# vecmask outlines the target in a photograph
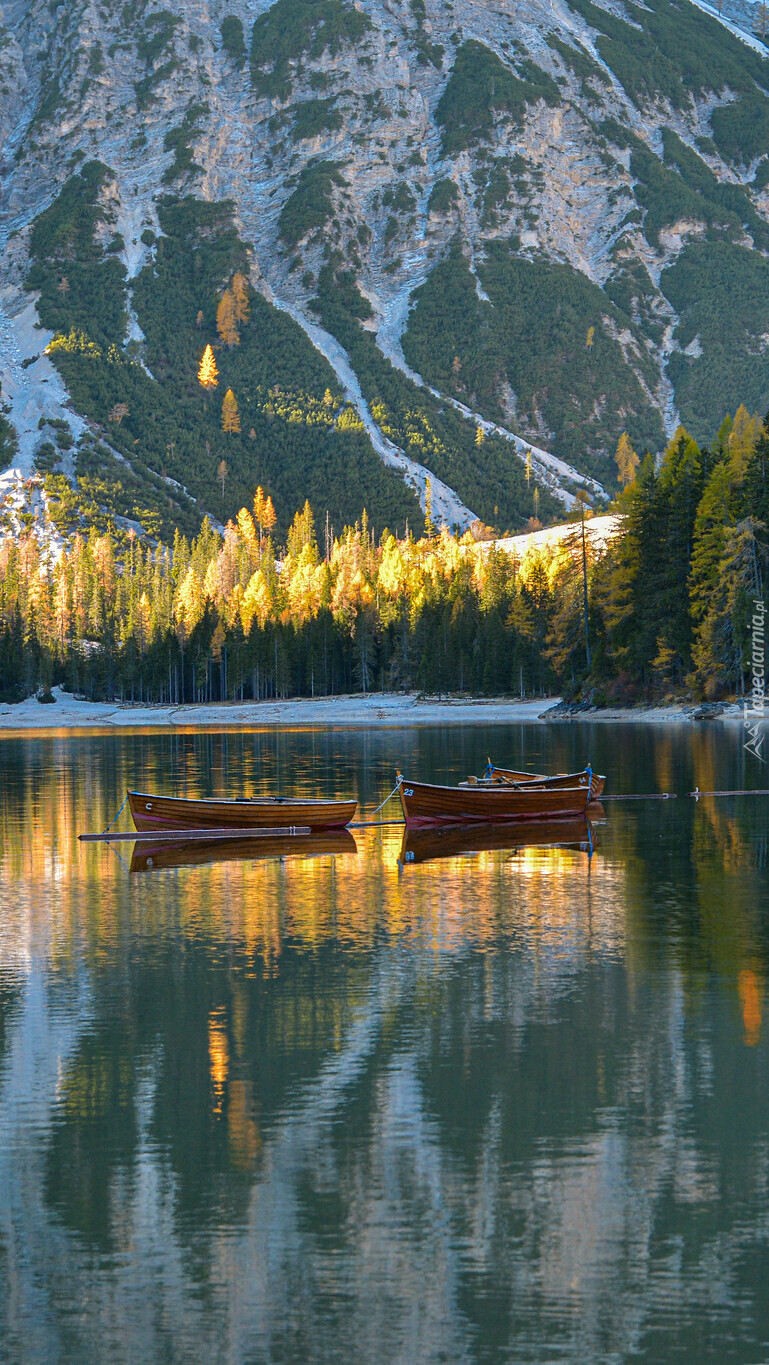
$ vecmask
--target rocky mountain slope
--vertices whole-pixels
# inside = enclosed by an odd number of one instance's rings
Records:
[[[133,0],[2,0],[0,11],[3,266],[0,281],[1,462],[0,489],[24,511],[19,479],[41,471],[57,526],[108,515],[155,529],[191,529],[203,511],[224,520],[261,484],[272,493],[281,527],[305,497],[337,527],[367,508],[376,526],[420,524],[428,480],[434,516],[464,527],[477,518],[502,530],[553,517],[585,482],[594,498],[615,486],[614,448],[624,429],[638,449],[659,450],[680,418],[704,441],[740,402],[764,412],[769,404],[769,63],[744,0],[718,15],[685,0],[605,1],[337,0]],[[223,331],[221,300],[237,274],[248,281],[244,315]],[[210,342],[219,372],[217,389],[201,390],[196,367]],[[238,431],[220,429],[225,391],[236,397]]]

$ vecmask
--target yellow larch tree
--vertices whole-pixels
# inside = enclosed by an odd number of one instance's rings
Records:
[[[378,587],[389,597],[397,597],[405,591],[408,575],[408,565],[403,553],[406,545],[400,546],[393,535],[389,535],[383,545],[382,555],[378,577]]]
[[[199,365],[198,380],[201,386],[208,392],[214,391],[218,384],[218,371],[212,349],[210,343],[205,349]]]
[[[317,616],[320,607],[322,584],[322,570],[326,567],[318,564],[317,553],[312,545],[306,544],[301,549],[295,561],[288,561],[290,577],[287,586],[287,597],[293,620],[301,624]]]
[[[226,289],[221,298],[217,310],[216,324],[218,334],[223,343],[229,347],[239,344],[240,339],[237,327],[235,297],[230,289]]]
[[[236,398],[232,389],[227,389],[223,400],[221,425],[223,432],[233,434],[240,433],[241,429],[239,410]]]
[[[202,583],[194,568],[190,565],[175,595],[173,606],[173,615],[179,632],[183,638],[188,638],[203,613],[204,602]]]
[[[247,635],[255,618],[259,626],[262,629],[271,615],[272,601],[266,577],[261,569],[257,569],[250,579],[240,604],[240,615],[244,631]]]
[[[250,304],[248,286],[248,280],[242,272],[236,272],[233,276],[231,284],[235,319],[237,323],[245,323],[249,320]]]
[[[425,486],[425,508],[424,512],[425,520],[425,533],[428,538],[432,536],[434,529],[434,525],[432,513],[432,492],[431,481],[427,478]]]
[[[762,431],[762,421],[758,415],[751,416],[745,405],[741,404],[735,414],[728,442],[733,474],[737,482],[742,483],[747,462]]]
[[[222,596],[220,575],[219,568],[219,558],[211,560],[207,565],[203,582],[203,592],[206,599],[212,602],[218,602]]]
[[[265,500],[264,496],[264,492],[261,486],[257,486],[253,501],[253,518],[256,524],[259,528],[259,536],[261,541],[263,524],[264,504]]]
[[[258,555],[258,546],[257,535],[253,517],[247,508],[241,508],[237,516],[237,528],[240,539],[247,551],[251,563],[255,565]]]
[[[277,518],[271,497],[265,494],[261,486],[258,486],[254,497],[254,518],[259,528],[259,537],[261,542],[264,531],[268,533],[275,526]]]
[[[634,481],[639,463],[639,458],[633,448],[627,433],[623,432],[619,439],[615,455],[615,460],[618,470],[618,481],[624,486]]]

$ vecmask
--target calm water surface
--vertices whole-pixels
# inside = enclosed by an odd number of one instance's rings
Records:
[[[607,804],[593,856],[576,847],[405,848],[397,826],[357,831],[354,848],[283,857],[275,848],[172,864],[76,842],[79,830],[101,828],[120,806],[127,786],[193,793],[355,794],[369,813],[392,789],[393,769],[448,782],[482,767],[488,753],[511,765],[576,767],[589,758],[618,792],[769,786],[735,729],[580,726],[500,729],[2,736],[0,744],[0,1362],[543,1362],[769,1362],[769,1088],[765,1015],[769,930],[767,798]]]

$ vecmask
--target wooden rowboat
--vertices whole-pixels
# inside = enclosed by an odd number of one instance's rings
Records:
[[[531,847],[567,849],[593,854],[596,841],[589,821],[582,817],[541,821],[522,821],[513,825],[442,825],[404,830],[400,859],[403,865],[419,864],[445,858],[476,855],[488,851],[504,851],[512,853]]]
[[[193,799],[161,796],[129,790],[128,800],[135,828],[139,831],[186,830],[202,831],[212,829],[243,830],[296,827],[307,827],[310,831],[343,828],[353,820],[357,805],[356,800],[338,801],[287,798]]]
[[[178,843],[165,843],[161,832],[151,844],[134,845],[129,871],[134,872],[204,865],[221,862],[242,861],[255,862],[268,859],[305,858],[331,854],[357,854],[357,846],[352,833],[347,829],[340,828],[291,837],[284,835],[267,836],[257,841],[248,837],[228,839],[216,842],[191,839]]]
[[[511,821],[551,819],[584,816],[590,797],[590,787],[587,781],[582,785],[570,787],[484,785],[450,787],[410,781],[398,774],[398,791],[407,828],[438,824],[468,825],[478,823],[499,824]]]
[[[558,786],[571,787],[585,784],[587,780],[587,772],[591,773],[591,800],[598,800],[603,792],[606,780],[605,776],[594,773],[589,768],[575,773],[563,773],[550,776],[500,768],[496,767],[490,762],[482,777],[470,777],[468,781],[469,785],[493,786],[497,785]]]

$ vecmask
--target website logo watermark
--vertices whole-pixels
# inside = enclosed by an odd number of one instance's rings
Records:
[[[763,599],[754,599],[754,611],[751,624],[751,657],[752,687],[743,707],[743,723],[750,736],[743,747],[757,757],[761,762],[765,762],[762,750],[765,736],[761,729],[765,714],[765,605]]]

